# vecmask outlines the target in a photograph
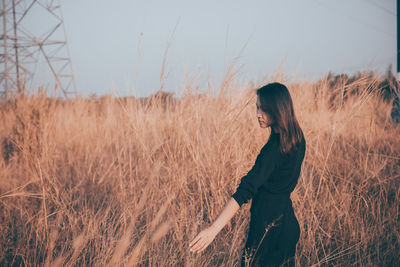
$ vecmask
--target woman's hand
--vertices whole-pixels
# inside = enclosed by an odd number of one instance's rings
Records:
[[[209,244],[213,241],[215,237],[221,230],[229,221],[237,211],[240,207],[236,200],[231,197],[218,217],[213,224],[209,227],[200,232],[193,240],[189,245],[191,252],[201,252],[208,247]]]
[[[205,229],[198,234],[192,241],[189,245],[191,253],[192,252],[201,252],[207,248],[209,244],[213,241],[218,232],[216,229],[211,226]]]

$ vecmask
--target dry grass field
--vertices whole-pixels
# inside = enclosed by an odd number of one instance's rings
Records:
[[[233,78],[226,80],[220,88],[208,88],[208,93],[195,93],[196,84],[188,85],[179,98],[161,94],[145,99],[105,97],[76,98],[67,100],[57,100],[41,94],[18,98],[0,104],[0,266],[236,266],[241,255],[249,219],[249,204],[245,205],[202,254],[191,254],[188,248],[190,240],[216,217],[238,184],[240,179],[251,167],[259,151],[268,138],[268,132],[259,128],[256,118],[254,84],[236,82]],[[297,266],[396,266],[400,260],[400,127],[395,127],[390,118],[391,103],[379,93],[382,76],[364,74],[349,82],[332,82],[329,76],[318,82],[300,82],[287,84],[292,94],[297,115],[307,141],[307,151],[298,185],[292,195],[293,205],[302,230],[296,256]]]

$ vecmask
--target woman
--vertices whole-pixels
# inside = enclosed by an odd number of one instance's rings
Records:
[[[242,259],[242,266],[278,266],[284,264],[293,267],[296,246],[300,233],[299,225],[293,210],[290,195],[297,183],[305,153],[305,142],[302,131],[296,119],[290,94],[285,85],[278,83],[271,83],[257,90],[257,116],[260,127],[265,128],[271,127],[271,134],[268,141],[261,150],[251,170],[242,179],[236,191],[229,200],[220,214],[212,225],[198,234],[190,244],[190,251],[195,252],[201,252],[212,242],[218,233],[228,222],[243,204],[252,199],[250,211],[251,216],[247,240]]]

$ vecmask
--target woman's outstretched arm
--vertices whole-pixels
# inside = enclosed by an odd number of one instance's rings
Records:
[[[208,247],[209,244],[213,241],[215,237],[220,231],[230,220],[233,216],[239,209],[240,207],[234,198],[231,197],[226,204],[224,208],[220,214],[211,226],[205,229],[198,234],[191,242],[189,246],[190,247],[190,251],[195,252],[201,252]]]

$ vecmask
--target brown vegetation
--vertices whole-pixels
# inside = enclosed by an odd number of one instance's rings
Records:
[[[0,153],[0,265],[53,266],[115,265],[128,266],[140,264],[154,266],[235,266],[242,252],[248,220],[248,205],[243,208],[202,255],[191,254],[188,249],[188,243],[198,231],[216,217],[244,174],[249,170],[268,135],[258,127],[255,116],[255,95],[248,84],[233,86],[231,81],[224,84],[223,96],[216,97],[214,93],[206,93],[200,96],[189,93],[179,99],[168,95],[157,95],[145,100],[109,97],[84,99],[79,97],[71,100],[56,100],[42,95],[16,98],[0,104]],[[379,89],[382,79],[377,75],[362,75],[351,81],[333,83],[330,75],[316,84],[305,82],[288,85],[293,97],[298,118],[304,130],[307,142],[307,152],[298,186],[291,196],[302,229],[296,256],[298,266],[340,265],[345,266],[356,265],[381,266],[398,264],[400,247],[400,136],[390,117],[391,101],[382,99]]]

